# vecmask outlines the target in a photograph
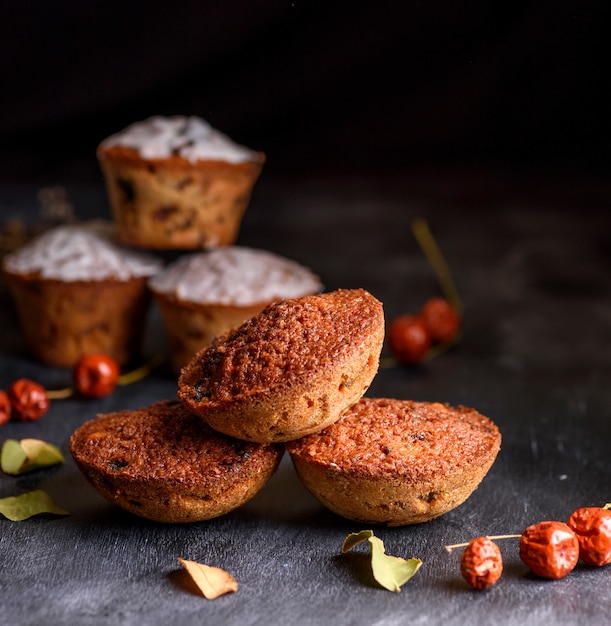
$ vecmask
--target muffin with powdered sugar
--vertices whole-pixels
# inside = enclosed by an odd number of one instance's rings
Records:
[[[292,260],[268,251],[236,246],[230,246],[209,251],[184,255],[149,280],[149,286],[160,309],[167,333],[174,368],[177,373],[198,351],[207,346],[218,336],[237,327],[275,301],[305,296],[319,292],[323,288],[320,279],[308,268]]]
[[[116,241],[113,225],[103,220],[93,220],[88,222],[66,225],[51,229],[5,257],[3,261],[3,271],[12,293],[27,345],[34,356],[43,363],[59,367],[72,367],[85,353],[103,353],[112,357],[121,365],[127,363],[139,350],[150,298],[146,284],[147,279],[163,267],[161,260],[150,254],[127,248]]]
[[[190,250],[230,245],[235,242],[254,185],[265,161],[265,155],[236,143],[198,117],[175,116],[171,117],[154,116],[136,123],[102,141],[97,151],[119,237],[124,243],[149,248]]]

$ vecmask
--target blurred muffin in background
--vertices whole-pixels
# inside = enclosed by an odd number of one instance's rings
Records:
[[[236,240],[244,213],[250,200],[253,187],[260,174],[265,158],[264,154],[239,145],[198,117],[173,116],[169,117],[155,116],[136,123],[102,141],[97,151],[119,239],[125,243],[148,248],[190,250],[231,245]]]
[[[230,246],[209,251],[189,254],[179,258],[149,280],[149,286],[159,307],[167,333],[174,370],[178,373],[198,351],[210,344],[214,338],[238,326],[273,302],[313,294],[322,290],[322,282],[311,270],[294,261],[267,251],[244,247]]]
[[[146,283],[148,278],[163,268],[162,261],[151,254],[130,249],[117,242],[113,225],[103,220],[92,221],[59,226],[49,230],[3,258],[2,269],[14,300],[26,342],[33,356],[43,363],[58,367],[72,367],[84,353],[103,353],[112,357],[122,366],[139,352],[150,296]]]

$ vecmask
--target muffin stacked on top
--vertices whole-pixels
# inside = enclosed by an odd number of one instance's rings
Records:
[[[136,123],[104,140],[98,148],[97,153],[104,176],[119,239],[131,245],[163,249],[197,249],[230,245],[235,242],[243,215],[247,207],[253,187],[265,162],[265,155],[237,144],[200,118],[180,116],[168,117],[155,116],[141,122]]]
[[[322,294],[279,302],[271,305],[236,330],[218,339],[207,349],[199,353],[182,371],[179,381],[179,398],[216,430],[240,439],[265,443],[291,441],[319,431],[335,422],[344,411],[360,399],[368,388],[377,372],[384,335],[384,320],[382,304],[365,290],[339,290]]]

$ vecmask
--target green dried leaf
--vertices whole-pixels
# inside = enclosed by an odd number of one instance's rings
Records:
[[[383,587],[391,591],[399,592],[402,585],[409,581],[416,573],[422,564],[421,560],[416,558],[406,559],[385,554],[383,541],[373,535],[369,540],[371,545],[372,555],[372,569],[374,577]]]
[[[399,592],[402,585],[409,581],[416,573],[422,564],[421,560],[417,558],[405,559],[385,554],[384,543],[370,530],[364,530],[357,533],[350,533],[343,542],[342,553],[346,553],[355,546],[365,541],[369,541],[371,548],[371,566],[374,579],[383,587],[390,591]]]
[[[50,466],[64,462],[64,458],[58,447],[54,445],[41,440],[29,438],[19,441],[12,439],[8,439],[4,442],[0,456],[0,466],[5,473],[13,475],[17,475],[40,468]]]
[[[43,490],[34,490],[17,496],[9,497],[0,499],[0,513],[8,519],[12,521],[21,521],[38,514],[47,513],[58,515],[68,515],[70,513],[57,506],[50,496]]]

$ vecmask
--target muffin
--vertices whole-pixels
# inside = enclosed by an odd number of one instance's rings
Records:
[[[273,303],[236,329],[222,336],[196,355],[183,370],[179,378],[179,398],[214,429],[237,438],[258,442],[280,442],[289,441],[320,430],[336,421],[344,411],[364,394],[377,372],[384,334],[384,320],[382,304],[364,289],[341,290]]]
[[[237,144],[200,118],[180,116],[168,117],[155,116],[134,124],[102,141],[97,150],[98,159],[104,176],[110,204],[120,240],[131,245],[150,248],[190,250],[230,245],[236,240],[243,215],[265,160],[265,155]]]
[[[473,409],[437,403],[416,402],[405,400],[363,398],[345,413],[339,421],[320,432],[289,443],[286,447],[299,477],[308,490],[325,506],[339,515],[358,522],[396,526],[425,522],[448,512],[464,502],[477,487],[491,467],[500,449],[501,435],[493,422]]]
[[[152,255],[126,248],[116,242],[113,226],[106,221],[94,220],[89,222],[60,226],[46,232],[3,258],[3,272],[14,298],[26,343],[34,357],[46,364],[58,367],[72,367],[85,353],[104,353],[114,358],[120,365],[124,365],[138,353],[150,299],[146,280],[163,267],[161,261]]]
[[[133,514],[156,521],[168,523],[196,522],[213,518],[227,513],[248,501],[262,488],[277,469],[284,451],[281,446],[248,443],[218,434],[178,402],[162,401],[145,408],[105,414],[85,423],[75,430],[70,439],[70,451],[77,465],[91,485],[105,498]]]
[[[274,301],[305,296],[322,290],[320,279],[308,269],[293,261],[266,251],[233,246],[183,256],[149,280],[149,286],[159,307],[167,333],[174,368],[177,373],[203,348],[207,346],[218,336],[239,326]]]

